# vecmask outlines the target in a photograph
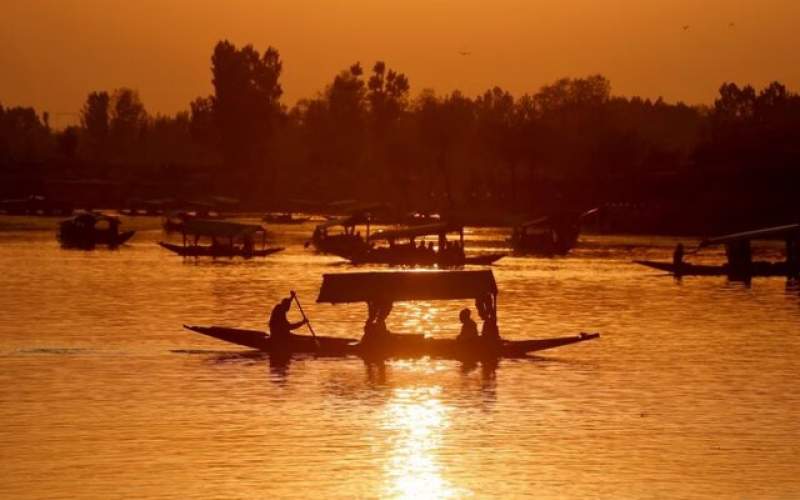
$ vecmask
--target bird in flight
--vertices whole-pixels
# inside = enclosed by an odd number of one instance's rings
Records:
[[[469,51],[459,51],[458,54],[462,56],[467,56],[471,55],[471,52]]]
[[[688,31],[690,27],[689,25],[683,25],[682,28],[683,31]]]
[[[728,27],[731,28],[735,27],[735,23],[733,22],[729,22]]]

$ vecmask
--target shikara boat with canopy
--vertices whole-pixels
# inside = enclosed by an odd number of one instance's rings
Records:
[[[489,265],[504,257],[504,253],[491,253],[467,256],[464,251],[464,229],[462,225],[449,223],[437,223],[398,229],[383,230],[374,233],[367,238],[371,244],[369,248],[361,252],[347,257],[353,264],[362,264],[371,263],[398,266],[419,266],[458,267],[466,265]],[[448,241],[447,236],[450,232],[458,235],[458,241]],[[432,241],[424,241],[430,237]]]
[[[270,344],[269,336],[263,332],[217,327],[183,326],[187,329],[225,341],[274,354],[279,349],[300,353],[304,352],[330,356],[351,355],[372,359],[431,357],[462,360],[495,359],[505,357],[522,357],[530,353],[581,342],[597,338],[600,334],[590,333],[555,338],[528,340],[486,340],[479,338],[472,341],[461,341],[454,338],[434,338],[421,334],[405,334],[387,333],[370,341],[316,336],[316,342],[312,336],[293,335],[289,347]],[[409,301],[468,300],[479,301],[487,307],[487,318],[496,322],[498,292],[493,273],[489,270],[477,271],[380,272],[325,274],[317,302],[333,304],[366,303],[370,311],[381,308],[387,316],[393,302]],[[365,328],[375,319],[371,315]]]
[[[214,257],[233,257],[237,256],[248,258],[266,256],[281,251],[283,247],[266,247],[266,230],[260,225],[247,224],[225,221],[192,219],[185,222],[181,229],[183,240],[182,245],[165,242],[159,242],[160,246],[179,255],[191,257],[209,256]],[[258,238],[261,243],[260,248],[256,248],[255,242]],[[204,240],[208,240],[209,244],[199,244]]]
[[[577,243],[582,223],[586,218],[599,213],[598,207],[581,213],[571,212],[544,216],[529,220],[517,225],[513,229],[509,241],[513,249],[519,253],[526,253],[549,256],[560,255],[566,255]]]
[[[62,246],[69,248],[91,249],[99,245],[103,245],[113,248],[126,242],[134,235],[136,231],[119,231],[120,221],[119,217],[91,211],[81,213],[70,219],[63,221],[59,224],[58,238]]]
[[[666,262],[646,260],[635,260],[636,263],[673,274],[677,276],[727,276],[734,279],[747,279],[753,277],[763,277],[776,276],[797,277],[800,273],[800,224],[793,224],[736,233],[702,240],[695,252],[715,245],[725,245],[727,261],[724,265],[700,265],[683,262],[682,259],[676,259],[672,262]],[[754,240],[784,240],[786,261],[782,262],[752,261],[750,244]]]
[[[346,258],[351,255],[361,253],[368,248],[366,239],[369,235],[371,222],[369,212],[358,212],[349,216],[334,218],[316,226],[310,240],[304,246],[313,245],[317,251],[331,254]],[[361,235],[359,227],[364,225],[365,235]]]

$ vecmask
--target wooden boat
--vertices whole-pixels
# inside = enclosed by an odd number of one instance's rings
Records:
[[[359,212],[346,217],[334,218],[316,226],[310,239],[305,246],[313,245],[317,251],[335,255],[346,258],[351,255],[361,253],[368,248],[367,239],[369,235],[371,219],[369,213]],[[365,227],[365,233],[363,237],[358,229],[359,225]],[[340,228],[341,232],[333,232],[334,228]]]
[[[311,217],[294,217],[292,213],[288,212],[286,213],[267,213],[262,217],[262,221],[268,223],[274,224],[289,225],[294,225],[303,223],[309,221]]]
[[[638,264],[669,273],[681,276],[722,276],[728,274],[727,265],[700,265],[685,263],[677,266],[671,262],[666,262],[646,260],[635,260],[634,262]]]
[[[683,263],[677,266],[671,262],[667,262],[644,260],[635,260],[634,262],[638,264],[679,276],[733,276],[737,274],[728,264],[718,265],[702,265]],[[749,272],[743,273],[744,275],[752,277],[762,277],[787,276],[788,271],[788,267],[785,263],[779,262],[753,262]]]
[[[246,258],[259,257],[264,257],[284,250],[284,247],[276,247],[261,249],[254,249],[249,252],[237,247],[232,250],[228,247],[222,246],[218,247],[199,245],[189,245],[185,246],[166,242],[158,242],[160,246],[177,254],[182,256],[193,257],[201,257],[205,256],[212,257],[231,257],[238,256]]]
[[[183,244],[181,245],[166,242],[159,242],[160,246],[181,256],[194,257],[208,256],[213,257],[234,257],[238,256],[243,258],[262,257],[284,250],[282,247],[266,247],[266,230],[259,225],[242,224],[228,221],[189,219],[184,222],[180,229],[183,236]],[[261,248],[256,248],[254,241],[257,234],[261,234]],[[201,238],[209,239],[211,243],[207,245],[199,245]]]
[[[353,264],[364,264],[368,263],[385,264],[396,266],[417,266],[424,267],[437,266],[441,268],[450,267],[458,267],[466,265],[490,265],[506,255],[501,253],[495,253],[471,256],[466,256],[464,252],[464,233],[463,226],[456,224],[438,223],[398,229],[379,231],[371,235],[368,240],[372,243],[380,241],[387,242],[389,246],[370,247],[360,252],[347,257]],[[459,242],[449,242],[446,235],[453,232],[459,234]],[[437,243],[435,250],[432,241],[426,247],[424,239],[428,236],[436,237]],[[418,237],[422,240],[418,246],[416,242]],[[406,241],[396,245],[397,240]]]
[[[731,234],[707,239],[700,242],[697,251],[703,248],[716,245],[725,245],[728,262],[721,265],[700,265],[683,262],[681,257],[677,257],[678,262],[665,262],[646,260],[634,260],[635,263],[670,273],[676,276],[726,276],[735,280],[746,280],[752,277],[797,276],[800,272],[800,224],[793,224]],[[750,242],[757,239],[786,239],[786,262],[750,261]]]
[[[428,357],[462,360],[478,360],[525,356],[531,353],[599,338],[599,333],[590,333],[552,338],[515,341],[481,338],[466,342],[451,338],[433,338],[418,334],[387,333],[382,336],[360,341],[344,338],[318,336],[292,335],[288,344],[273,344],[266,332],[213,326],[209,327],[183,325],[189,330],[221,340],[272,354],[305,353],[327,356],[356,356],[369,360]],[[497,288],[491,271],[434,271],[423,272],[346,273],[325,275],[317,302],[328,303],[380,302],[385,303],[407,300],[472,299],[483,300],[490,299],[492,311],[489,320],[495,321]]]
[[[212,326],[184,325],[184,328],[210,337],[269,353],[277,350],[299,353],[323,353],[344,355],[348,353],[348,345],[356,343],[356,339],[320,336],[315,337],[291,334],[289,346],[283,345],[279,346],[273,345],[269,335],[263,331]]]
[[[599,334],[582,333],[578,335],[544,339],[516,341],[503,341],[499,343],[463,343],[453,339],[435,339],[413,334],[390,334],[390,342],[378,346],[359,343],[356,339],[324,336],[292,335],[288,346],[273,344],[268,334],[264,331],[212,326],[184,325],[185,329],[227,342],[268,353],[278,352],[283,353],[314,354],[324,356],[358,356],[364,358],[388,357],[403,358],[430,357],[452,359],[510,358],[523,357],[531,353],[577,343],[598,338]]]
[[[565,213],[541,217],[519,224],[515,226],[509,239],[509,243],[516,252],[549,256],[560,255],[565,255],[577,244],[582,221],[586,218],[597,213],[599,209],[595,208],[581,213]]]
[[[83,212],[70,219],[60,222],[57,237],[63,247],[72,248],[91,249],[99,245],[115,248],[125,243],[134,235],[136,231],[119,231],[120,221],[118,217],[95,212]]]
[[[48,216],[55,215],[70,216],[74,211],[74,207],[70,203],[52,200],[40,195],[30,195],[24,198],[0,200],[0,212],[9,215],[41,215]]]

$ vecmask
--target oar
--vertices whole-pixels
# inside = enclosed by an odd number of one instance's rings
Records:
[[[293,290],[290,292],[293,299],[294,299],[303,318],[305,320],[309,330],[311,333],[315,343],[316,347],[319,348],[320,346],[319,342],[316,336],[313,328],[310,322],[305,314],[301,304],[300,303],[296,293]]]

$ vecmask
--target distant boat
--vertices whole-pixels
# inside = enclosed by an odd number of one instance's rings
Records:
[[[0,200],[0,212],[9,215],[59,215],[66,216],[71,215],[74,211],[73,206],[69,203],[50,200],[43,196],[39,195],[32,195],[19,199],[10,199]]]
[[[366,239],[369,235],[371,221],[369,213],[358,212],[349,216],[332,219],[316,226],[306,246],[313,245],[317,251],[345,257],[365,251],[368,247]],[[364,226],[366,236],[362,236],[357,227]]]
[[[234,257],[238,256],[243,258],[262,257],[284,250],[282,247],[266,247],[266,230],[260,225],[243,224],[227,221],[192,219],[184,222],[180,230],[183,236],[183,244],[181,245],[166,242],[159,242],[160,246],[179,255],[190,257],[208,256],[213,257]],[[255,248],[255,240],[257,235],[261,235],[261,248]],[[210,244],[199,244],[202,239],[208,240]]]
[[[398,229],[379,231],[369,236],[368,240],[371,245],[378,241],[385,242],[388,246],[370,247],[358,253],[345,257],[355,264],[364,264],[368,263],[385,264],[401,266],[420,266],[457,267],[465,265],[490,265],[506,255],[501,253],[467,256],[464,251],[464,228],[459,224],[438,223]],[[437,242],[435,249],[432,242],[427,246],[423,245],[425,236],[434,236]],[[459,237],[459,242],[447,241],[447,233],[456,233]],[[418,246],[416,242],[417,238],[424,239]]]
[[[291,225],[304,223],[310,220],[310,217],[294,217],[290,211],[285,213],[265,213],[261,220],[267,223],[278,224],[284,224]]]
[[[658,270],[670,273],[679,276],[732,276],[736,274],[732,268],[727,264],[719,265],[702,265],[686,263],[676,264],[669,262],[646,260],[634,260],[635,263]],[[744,276],[755,277],[788,276],[788,267],[785,263],[779,262],[753,262],[751,270]]]
[[[509,241],[513,249],[519,253],[529,253],[543,255],[566,255],[576,245],[580,232],[582,220],[597,213],[599,209],[595,208],[581,213],[564,213],[539,217],[525,222],[514,227]]]
[[[440,214],[427,212],[412,212],[405,215],[402,219],[402,224],[410,226],[427,225],[438,223],[442,221]]]
[[[127,241],[134,235],[135,231],[118,232],[121,222],[118,217],[95,212],[82,212],[74,217],[60,223],[57,236],[63,247],[73,248],[91,249],[99,245],[104,245],[112,248],[121,245]]]
[[[676,276],[727,276],[732,279],[747,280],[752,277],[786,276],[793,277],[800,275],[800,224],[793,224],[737,233],[707,239],[700,242],[697,251],[710,246],[725,245],[728,262],[721,265],[700,265],[684,262],[681,255],[668,262],[645,260],[636,260],[635,263],[670,273]],[[778,262],[752,261],[750,246],[752,240],[774,240],[783,239],[786,243],[786,262]]]

